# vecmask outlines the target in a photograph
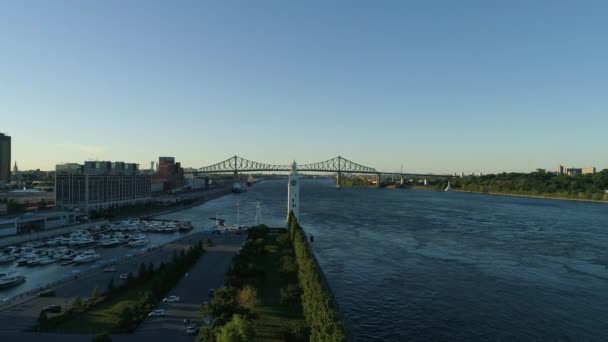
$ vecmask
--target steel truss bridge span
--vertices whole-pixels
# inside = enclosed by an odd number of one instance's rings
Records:
[[[450,178],[453,175],[429,174],[404,173],[396,172],[387,172],[379,171],[374,168],[362,165],[351,161],[345,158],[339,156],[334,158],[319,162],[299,165],[297,168],[298,172],[310,172],[337,173],[340,178],[342,173],[359,174],[389,175],[404,177]],[[190,171],[186,173],[201,174],[230,173],[238,174],[240,172],[288,172],[292,170],[290,165],[267,164],[249,160],[238,156],[234,156],[221,162],[200,168],[194,171]]]

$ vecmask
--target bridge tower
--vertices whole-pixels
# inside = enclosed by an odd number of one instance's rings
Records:
[[[297,170],[297,165],[295,161],[294,161],[291,167],[291,172],[289,176],[288,183],[288,192],[287,215],[287,219],[291,211],[295,217],[295,218],[299,220],[299,178]]]
[[[237,183],[239,182],[239,178],[237,168],[238,168],[237,163],[237,159],[238,157],[236,155],[232,158],[234,158],[234,162],[233,163],[234,169],[233,173],[234,177],[234,182]]]
[[[377,180],[376,187],[379,188],[381,187],[381,175],[379,174],[377,174]]]
[[[336,183],[336,187],[338,188],[342,188],[342,184],[341,163],[342,157],[338,156],[337,161],[337,168]]]

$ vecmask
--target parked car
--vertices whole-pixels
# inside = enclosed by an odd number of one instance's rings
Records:
[[[129,279],[129,274],[128,274],[124,273],[126,274],[121,274],[119,277],[120,279],[125,280]]]
[[[49,305],[42,310],[45,312],[55,313],[59,313],[62,311],[62,307],[59,305]]]
[[[105,270],[102,271],[107,272],[116,272],[116,267],[112,266],[109,266],[103,269]]]
[[[158,309],[153,311],[148,314],[148,317],[159,317],[166,316],[166,311],[163,309]]]
[[[42,297],[55,297],[55,291],[53,290],[47,290],[39,293],[39,296]]]
[[[194,325],[191,325],[187,327],[186,333],[189,335],[195,335],[197,334],[199,330],[198,326]]]
[[[167,297],[162,300],[162,302],[166,303],[170,303],[179,302],[181,297],[172,295],[172,296]]]

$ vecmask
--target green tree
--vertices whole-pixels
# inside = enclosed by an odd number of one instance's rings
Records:
[[[82,311],[84,304],[82,298],[79,296],[78,296],[73,300],[72,304],[72,308],[76,311]]]
[[[254,334],[254,330],[252,324],[246,319],[239,315],[234,315],[230,321],[222,327],[220,329],[216,334],[216,342],[243,342],[252,341]]]
[[[253,309],[255,305],[257,294],[256,288],[250,285],[246,285],[246,286],[238,291],[236,299],[237,304],[241,307],[249,309]]]

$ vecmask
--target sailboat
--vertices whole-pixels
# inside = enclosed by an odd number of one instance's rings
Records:
[[[448,183],[448,184],[444,191],[447,192],[452,191],[451,185],[449,180]]]

